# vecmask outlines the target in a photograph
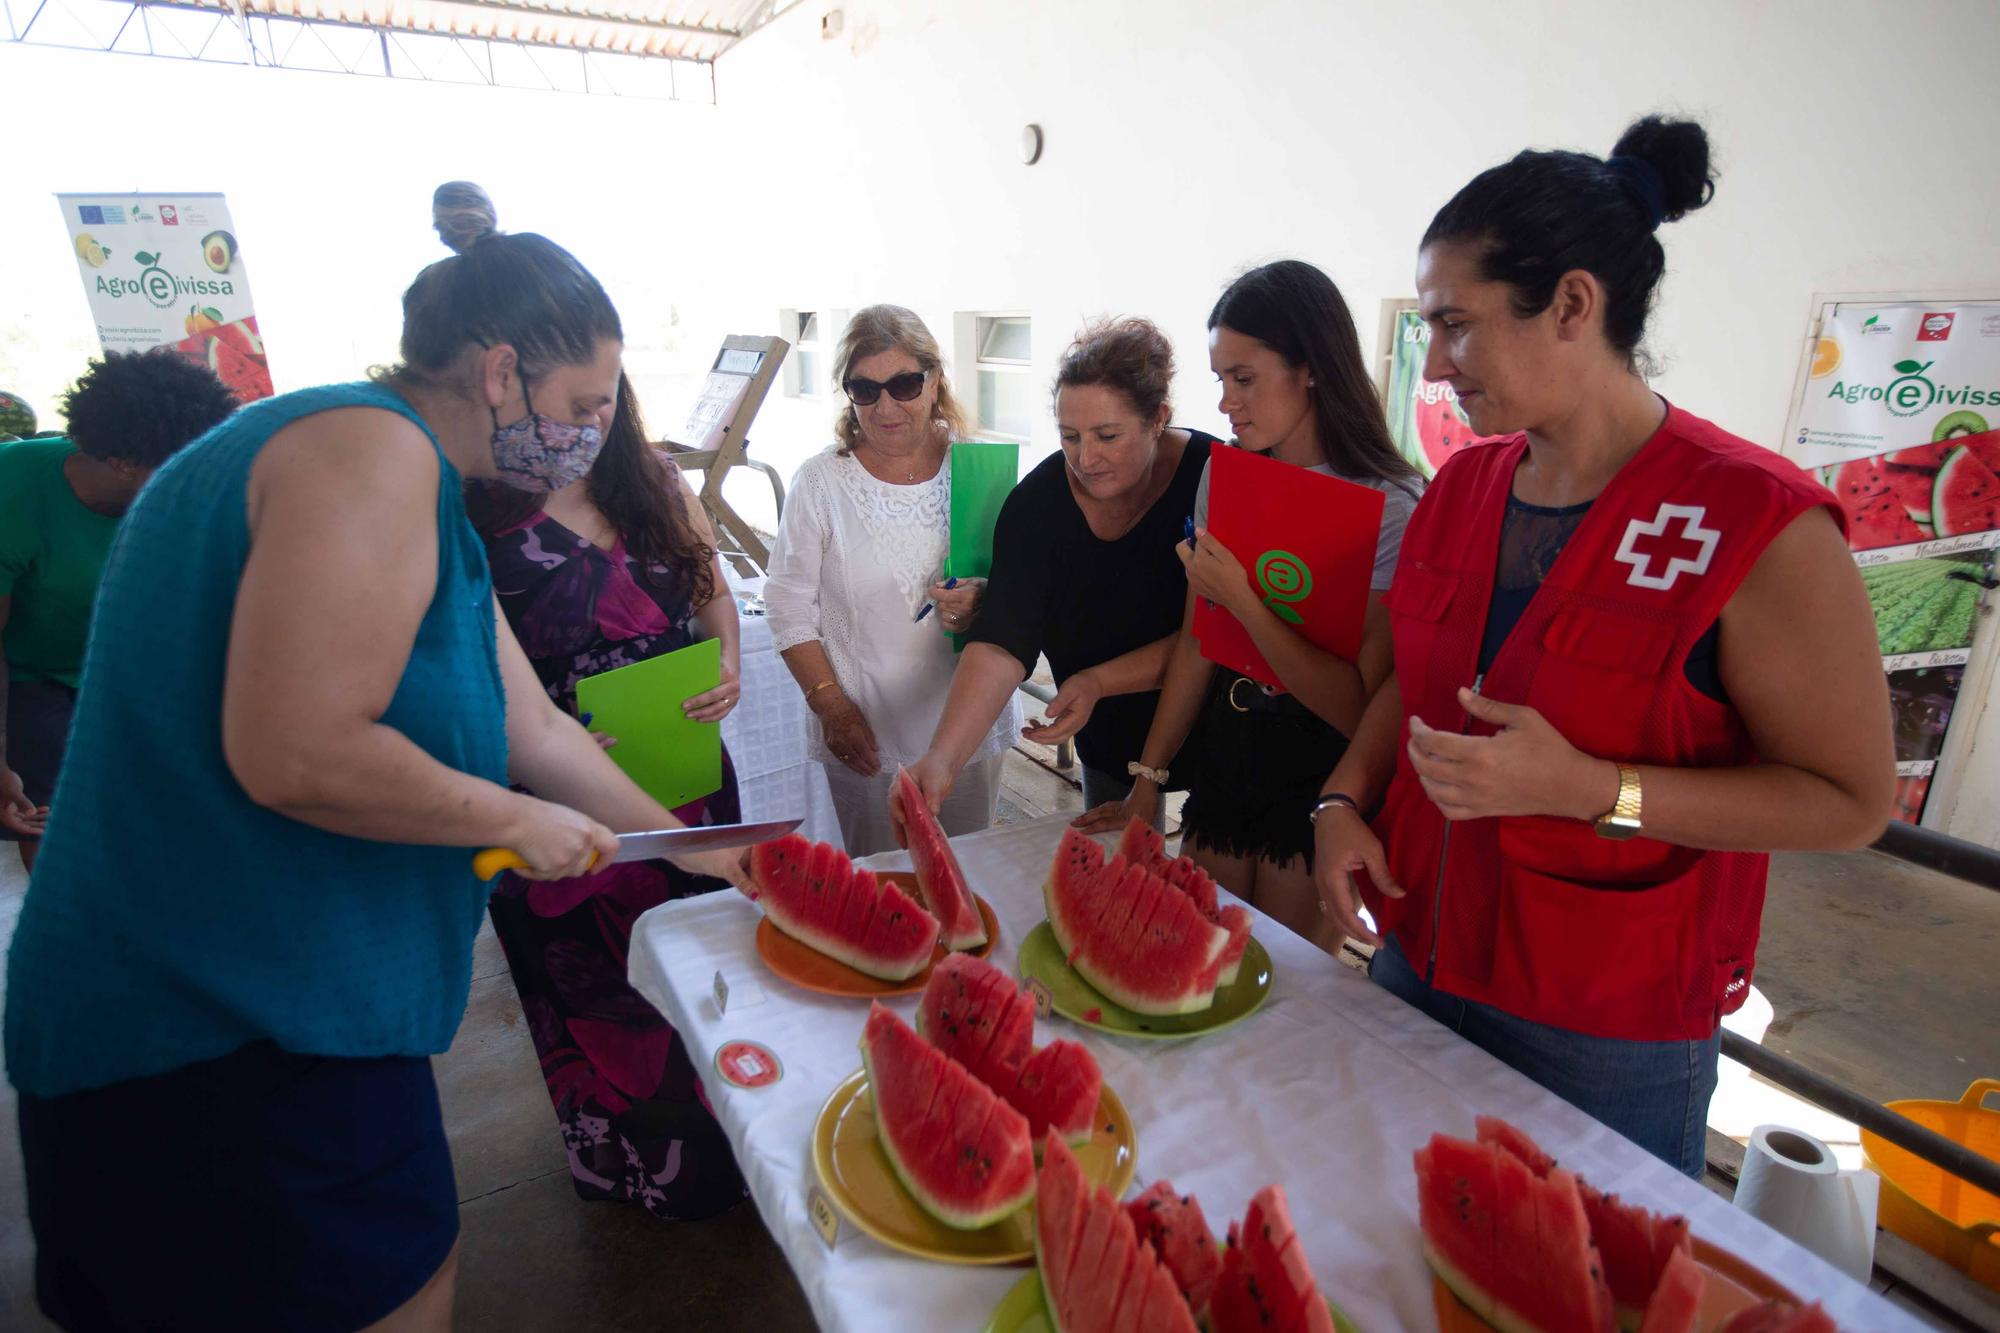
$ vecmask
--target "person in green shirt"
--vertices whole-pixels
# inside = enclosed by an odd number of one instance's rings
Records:
[[[69,436],[17,440],[0,445],[0,840],[17,842],[24,867],[31,869],[65,746],[97,585],[118,521],[158,464],[232,414],[239,403],[214,372],[165,348],[143,353],[111,353],[91,363],[62,402]]]

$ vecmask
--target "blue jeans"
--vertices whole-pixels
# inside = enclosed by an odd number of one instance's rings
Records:
[[[1375,953],[1367,971],[1375,983],[1691,1177],[1700,1179],[1705,1169],[1706,1115],[1717,1082],[1720,1031],[1701,1041],[1642,1041],[1590,1036],[1534,1022],[1433,988],[1413,969],[1392,937]]]
[[[1116,801],[1123,801],[1132,791],[1134,779],[1084,765],[1082,771],[1082,792],[1086,810],[1093,809],[1100,805]],[[1165,793],[1161,792],[1155,808],[1152,826],[1164,833],[1165,826]]]

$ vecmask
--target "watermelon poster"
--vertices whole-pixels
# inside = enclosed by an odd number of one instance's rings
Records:
[[[1386,406],[1391,433],[1400,451],[1430,478],[1453,452],[1483,438],[1473,433],[1449,384],[1424,380],[1421,374],[1428,351],[1429,329],[1415,309],[1397,310],[1392,335]]]
[[[254,313],[247,272],[224,196],[218,194],[62,194],[57,197],[100,339],[106,351],[139,351],[168,345],[215,371],[243,402],[269,396],[273,391],[264,347]]]
[[[2000,302],[1834,303],[1823,312],[1785,452],[1811,468],[1839,499],[1872,608],[1896,721],[1897,818],[1918,821],[1939,761],[1983,607],[1992,605],[1995,548],[2000,546]]]

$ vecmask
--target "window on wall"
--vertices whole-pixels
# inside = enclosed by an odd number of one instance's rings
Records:
[[[791,356],[795,374],[795,383],[790,389],[792,396],[814,397],[824,393],[821,318],[820,311],[791,311],[786,331],[794,345]]]
[[[977,423],[982,435],[1026,441],[1032,433],[1035,405],[1030,356],[1031,338],[1030,319],[1024,315],[977,315],[976,319],[975,394]]]

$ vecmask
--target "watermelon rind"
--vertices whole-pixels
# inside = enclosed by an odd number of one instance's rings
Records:
[[[799,835],[791,834],[752,849],[751,872],[757,891],[753,896],[774,927],[805,945],[871,977],[890,982],[906,981],[928,966],[935,951],[938,928],[936,920],[893,883],[878,880],[871,871],[855,868],[842,851],[823,844],[812,844]],[[907,927],[896,919],[894,935],[899,942],[893,950],[885,946],[870,951],[865,940],[842,935],[805,918],[802,905],[789,901],[790,886],[779,881],[777,871],[786,870],[803,877],[819,862],[826,867],[816,890],[832,898],[837,892],[841,905],[852,903],[855,895],[873,895],[875,908],[864,915],[870,937],[881,938],[890,934],[889,926],[877,931],[873,918],[882,910],[909,917]],[[829,914],[833,920],[842,920],[838,905]]]
[[[1015,1213],[1034,1197],[1036,1182],[1025,1120],[966,1069],[929,1046],[878,1001],[874,1004],[860,1044],[878,1126],[878,1141],[895,1175],[920,1207],[943,1225],[961,1230],[979,1230]],[[936,1065],[928,1074],[934,1089],[933,1108],[942,1096],[949,1103],[969,1096],[989,1110],[981,1129],[989,1128],[995,1115],[1010,1123],[1002,1128],[1017,1127],[1019,1136],[1008,1134],[1016,1159],[1029,1162],[1022,1187],[1010,1192],[995,1190],[993,1197],[979,1204],[955,1205],[945,1200],[934,1185],[925,1183],[898,1143],[899,1133],[886,1119],[875,1041],[914,1042],[918,1048],[936,1057]],[[944,1096],[961,1080],[959,1099]],[[996,1180],[1004,1173],[996,1169]]]
[[[1072,969],[1111,1002],[1137,1014],[1159,1016],[1195,1013],[1212,1007],[1224,953],[1232,940],[1230,932],[1207,921],[1185,893],[1145,869],[1115,856],[1106,862],[1097,844],[1071,827],[1065,832],[1042,890],[1051,930]],[[1126,976],[1113,976],[1107,965],[1114,950]],[[1149,988],[1142,992],[1129,983],[1134,974],[1146,976]]]

